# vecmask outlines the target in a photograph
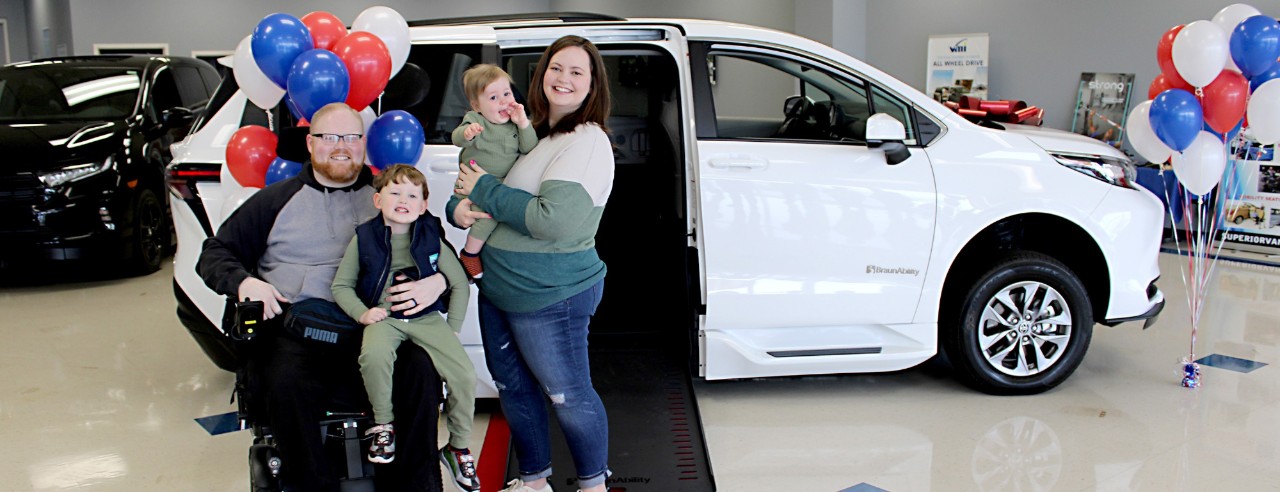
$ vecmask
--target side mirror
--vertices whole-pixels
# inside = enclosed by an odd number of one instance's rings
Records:
[[[170,126],[176,126],[188,123],[194,119],[195,115],[194,111],[185,107],[178,106],[173,108],[167,109],[161,112],[161,120],[163,124]]]
[[[886,162],[890,165],[896,165],[910,158],[910,152],[902,141],[906,139],[905,128],[903,124],[888,114],[878,113],[868,118],[866,122],[866,136],[869,148],[878,148],[884,151]]]

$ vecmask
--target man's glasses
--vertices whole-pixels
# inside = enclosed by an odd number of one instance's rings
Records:
[[[322,133],[311,134],[312,137],[318,138],[326,144],[336,144],[340,141],[350,144],[356,144],[363,136],[363,134],[344,134]]]

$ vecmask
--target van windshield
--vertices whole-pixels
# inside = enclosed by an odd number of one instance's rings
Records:
[[[75,66],[52,63],[34,63],[0,68],[0,122],[31,122],[121,119],[133,113],[141,83],[138,71],[133,69]]]

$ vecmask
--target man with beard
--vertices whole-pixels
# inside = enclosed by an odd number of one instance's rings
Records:
[[[356,352],[332,349],[317,341],[291,334],[280,323],[290,306],[307,300],[308,308],[318,305],[346,317],[332,301],[331,283],[356,226],[374,217],[372,174],[365,165],[365,140],[360,114],[344,104],[335,102],[314,113],[306,143],[312,157],[299,174],[255,193],[224,222],[215,236],[206,240],[196,269],[209,288],[238,300],[263,301],[264,323],[256,330],[262,335],[246,346],[248,403],[252,415],[266,414],[281,453],[283,482],[300,491],[338,491],[337,479],[323,447],[319,423],[322,411],[367,411],[368,404],[356,359],[360,337],[354,336]],[[403,344],[397,354],[393,398],[394,407],[407,409],[396,423],[402,445],[396,463],[380,466],[377,479],[382,490],[439,490],[440,474],[435,455],[440,382],[429,355],[415,344]],[[441,274],[387,288],[391,309],[411,315],[431,305],[447,286]],[[229,302],[224,327],[234,321]]]

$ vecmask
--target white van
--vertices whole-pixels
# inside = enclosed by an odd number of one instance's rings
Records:
[[[614,102],[609,125],[616,148],[616,180],[597,239],[609,271],[603,305],[592,326],[593,338],[627,332],[658,344],[686,345],[696,375],[710,380],[796,375],[893,371],[915,366],[945,350],[958,378],[982,391],[1003,394],[1040,393],[1066,380],[1084,357],[1095,325],[1155,319],[1165,300],[1155,285],[1163,212],[1158,198],[1134,184],[1134,166],[1122,153],[1096,140],[1045,128],[973,124],[911,87],[844,53],[808,39],[763,28],[705,20],[627,19],[582,14],[570,16],[459,19],[411,23],[410,62],[426,71],[430,89],[400,106],[416,116],[426,129],[426,148],[416,165],[430,180],[430,210],[440,217],[457,171],[457,151],[448,137],[468,108],[460,83],[462,71],[476,63],[496,63],[514,76],[516,90],[524,89],[545,46],[565,34],[584,36],[597,44],[609,69]],[[230,370],[236,362],[220,329],[224,300],[205,286],[194,270],[202,243],[249,193],[222,166],[227,139],[243,124],[266,124],[266,118],[227,78],[194,132],[174,148],[174,160],[168,171],[178,243],[174,280],[180,318],[216,364]],[[461,338],[478,369],[479,396],[496,396],[485,366],[476,316],[469,316]],[[450,228],[448,240],[461,246],[466,232]],[[275,122],[288,121],[288,112],[276,109]]]

